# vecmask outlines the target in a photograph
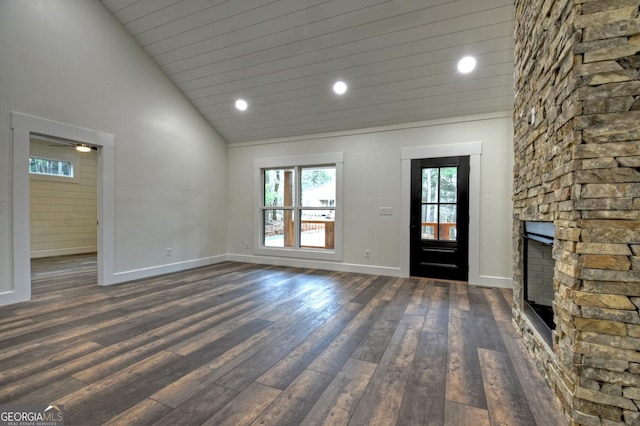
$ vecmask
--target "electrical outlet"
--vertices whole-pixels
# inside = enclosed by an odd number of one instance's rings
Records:
[[[250,244],[251,243],[247,242],[245,244],[245,249],[248,249],[246,250],[250,249]]]
[[[365,258],[370,258],[371,256],[371,251],[367,249],[366,251],[365,249]]]
[[[393,213],[393,208],[391,207],[380,207],[379,210],[379,214],[382,215],[392,215]]]
[[[166,256],[171,256],[172,254],[172,248],[167,248],[166,251]]]

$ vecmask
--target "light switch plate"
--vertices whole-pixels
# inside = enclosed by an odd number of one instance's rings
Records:
[[[380,207],[379,210],[379,214],[382,215],[392,215],[393,213],[393,208],[391,207]]]

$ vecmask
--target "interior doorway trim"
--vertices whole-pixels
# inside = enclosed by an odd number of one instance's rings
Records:
[[[401,173],[401,270],[403,276],[410,276],[410,210],[411,198],[410,194],[411,178],[411,160],[425,158],[437,158],[455,156],[469,156],[470,163],[469,184],[469,267],[468,280],[469,284],[497,286],[496,284],[487,282],[480,277],[479,264],[479,253],[480,243],[479,238],[480,216],[480,158],[482,151],[482,142],[469,142],[450,145],[440,145],[406,148],[401,149],[402,168]]]
[[[35,133],[43,135],[85,143],[99,147],[98,176],[98,285],[106,285],[114,283],[114,237],[115,139],[114,135],[55,121],[15,112],[11,114],[13,158],[12,189],[13,219],[13,291],[0,295],[0,305],[30,300],[31,296],[29,199],[29,179],[28,166],[31,134]]]

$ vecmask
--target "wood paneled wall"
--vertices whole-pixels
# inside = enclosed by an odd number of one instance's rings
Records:
[[[75,179],[55,178],[30,175],[30,216],[31,254],[32,258],[93,252],[97,251],[97,172],[98,160],[97,151],[80,154],[71,147],[53,147],[50,143],[33,139],[31,145],[31,155],[74,162]]]

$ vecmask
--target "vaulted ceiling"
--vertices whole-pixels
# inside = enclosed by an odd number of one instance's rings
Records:
[[[101,0],[115,17],[229,144],[240,142],[390,125],[449,117],[511,110],[513,105],[513,0],[119,0]],[[466,55],[476,56],[477,69],[468,75],[457,72],[457,60]],[[330,89],[336,80],[346,81],[349,90],[339,97]],[[234,102],[241,97],[250,105],[244,113],[235,109]]]

